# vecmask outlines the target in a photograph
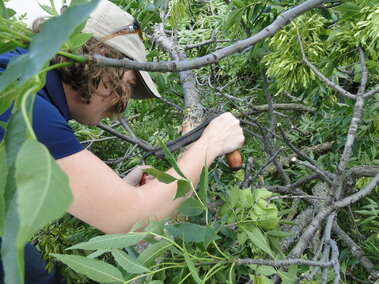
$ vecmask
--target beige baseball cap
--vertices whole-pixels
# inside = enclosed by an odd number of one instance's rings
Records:
[[[84,33],[91,33],[94,38],[98,40],[101,40],[106,44],[122,53],[127,57],[136,61],[142,62],[146,62],[146,54],[145,47],[138,33],[133,31],[136,21],[131,15],[113,3],[106,0],[101,0],[94,11],[91,14],[83,30]],[[136,71],[138,78],[137,85],[133,88],[132,97],[134,99],[160,98],[161,97],[153,81],[148,72],[144,71]],[[128,30],[128,33],[122,33],[123,30]]]

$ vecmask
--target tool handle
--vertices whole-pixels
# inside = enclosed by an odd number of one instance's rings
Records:
[[[242,168],[242,159],[241,154],[239,149],[237,149],[230,153],[226,154],[226,159],[229,166],[233,171],[236,171]]]
[[[146,182],[146,178],[148,174],[147,173],[143,173],[141,179],[139,183],[140,186],[144,185]]]

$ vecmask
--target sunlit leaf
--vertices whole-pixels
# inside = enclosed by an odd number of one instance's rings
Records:
[[[164,227],[164,226],[167,221],[166,219],[161,221],[156,221],[154,220],[149,222],[149,224],[144,228],[145,232],[153,233],[161,235],[163,235]]]
[[[112,249],[123,248],[134,245],[144,239],[147,233],[140,233],[134,232],[127,234],[117,234],[98,236],[93,238],[87,242],[80,243],[70,247],[69,249],[84,249],[88,250],[107,249]]]
[[[254,225],[250,231],[246,230],[245,231],[252,243],[260,249],[268,254],[273,258],[275,258],[274,254],[271,249],[268,242],[267,238],[264,236],[262,232],[258,227],[255,226]]]
[[[220,239],[211,227],[204,227],[196,224],[188,223],[180,223],[178,224],[166,225],[167,231],[175,237],[179,238],[186,242],[202,243],[206,244],[214,240]]]
[[[166,241],[161,241],[159,242],[154,244],[150,246],[145,250],[138,256],[138,260],[144,265],[148,267],[149,266],[154,263],[155,260],[162,255],[168,250],[169,250],[172,245],[172,244]]]
[[[202,169],[202,170],[199,183],[199,191],[198,193],[200,198],[203,203],[203,204],[207,204],[208,200],[207,194],[208,192],[208,169],[205,165]]]
[[[52,221],[62,216],[65,212],[72,200],[71,190],[70,190],[67,177],[51,156],[47,148],[40,143],[32,139],[28,139],[21,148],[16,161],[16,172],[15,176],[18,188],[18,196],[17,200],[20,223],[20,230],[16,241],[21,244],[26,243],[37,230]]]
[[[166,158],[170,164],[179,175],[186,179],[187,179],[186,177],[177,164],[175,158],[164,143],[161,141],[159,141],[159,145],[161,146]]]
[[[0,236],[4,235],[3,234],[3,228],[5,217],[5,204],[4,195],[8,172],[8,168],[6,159],[6,155],[5,148],[4,144],[0,144]]]
[[[118,269],[111,265],[102,261],[95,259],[87,258],[82,256],[76,255],[71,255],[51,254],[51,255],[70,267],[72,269],[77,272],[85,275],[89,278],[95,281],[102,283],[119,282],[117,283],[123,282],[124,278],[122,274]]]
[[[186,264],[188,268],[190,271],[191,275],[195,281],[195,282],[199,284],[203,283],[200,277],[199,276],[198,271],[197,271],[193,261],[190,256],[189,256],[185,247],[185,245],[183,245],[183,255],[185,259]]]
[[[8,85],[18,80],[18,84],[23,84],[28,79],[38,73],[42,68],[55,54],[63,44],[68,36],[74,31],[75,27],[86,19],[91,11],[96,7],[98,0],[94,0],[86,3],[76,5],[72,7],[68,7],[64,13],[60,16],[53,18],[45,23],[42,27],[40,32],[34,36],[29,48],[29,52],[12,58],[7,68],[0,77],[0,92],[4,90]]]
[[[177,180],[176,178],[166,173],[154,168],[146,168],[148,169],[143,169],[143,171],[156,178],[161,182],[168,184],[173,182]]]
[[[112,250],[111,252],[117,263],[124,269],[129,273],[136,274],[145,272],[149,272],[150,270],[144,266],[141,262],[125,253],[124,251],[118,250]]]
[[[196,216],[200,215],[203,211],[204,210],[202,205],[199,201],[199,200],[192,198],[188,198],[190,199],[185,200],[177,210],[182,214],[186,216]]]

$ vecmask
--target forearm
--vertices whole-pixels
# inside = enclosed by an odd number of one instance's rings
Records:
[[[163,184],[156,180],[154,180],[145,185],[140,188],[143,200],[146,200],[145,214],[145,225],[148,220],[161,220],[173,215],[182,202],[188,198],[193,194],[192,190],[184,197],[175,199],[177,188],[177,183],[175,182],[168,184]],[[207,149],[202,140],[199,140],[191,145],[187,151],[183,153],[177,164],[188,180],[190,180],[195,189],[200,177],[202,169],[206,164],[207,168],[214,160],[216,156],[211,149]],[[165,172],[177,178],[183,178],[172,168]]]
[[[133,227],[136,222],[141,221],[146,225],[148,221],[165,219],[170,216],[183,201],[191,195],[192,190],[184,197],[176,199],[177,183],[164,184],[155,179],[140,187],[133,187],[115,174],[108,166],[89,151],[84,150],[56,161],[69,177],[70,186],[74,196],[74,200],[69,209],[70,213],[87,223],[107,233],[126,233]],[[243,144],[244,138],[238,121],[230,114],[225,114],[212,121],[199,140],[192,144],[179,160],[178,164],[184,174],[192,183],[194,188],[198,182],[202,169],[205,164],[209,166],[216,157],[232,151],[238,148]],[[180,179],[180,176],[171,168],[168,173]]]

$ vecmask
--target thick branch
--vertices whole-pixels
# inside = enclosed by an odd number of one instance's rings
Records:
[[[304,106],[306,105],[291,103],[287,103],[289,104],[273,104],[274,111],[275,110],[281,110],[298,111],[307,112],[311,113],[316,111],[316,109],[315,108]],[[253,105],[248,105],[250,106],[248,107],[252,109],[252,111],[245,112],[246,115],[264,112],[266,112],[269,110],[268,105],[261,105],[257,106]]]
[[[185,108],[190,111],[185,112],[185,118],[182,127],[183,131],[181,132],[185,133],[189,131],[199,124],[202,120],[203,115],[204,111],[202,106],[200,102],[200,95],[197,89],[195,77],[192,71],[183,71],[179,73],[184,95],[184,100]],[[183,51],[171,38],[168,38],[164,32],[163,24],[156,24],[154,31],[154,39],[159,45],[162,48],[169,54],[174,61],[186,60],[187,58],[186,54]]]
[[[374,188],[375,186],[379,185],[379,171],[374,178],[362,189],[356,193],[345,198],[339,201],[334,202],[334,208],[336,209],[344,207],[354,203],[361,199],[370,194],[370,193]]]
[[[316,266],[321,267],[329,267],[333,266],[333,262],[320,262],[301,259],[297,259],[277,260],[268,260],[252,259],[248,258],[246,259],[236,259],[235,261],[237,265],[243,265],[250,264],[263,265],[272,266],[276,267],[289,266],[293,264],[302,265]]]
[[[312,221],[306,229],[296,245],[292,250],[288,256],[290,258],[295,258],[301,256],[308,245],[314,234],[326,217],[328,217],[333,210],[333,206],[326,206],[319,210],[318,214],[314,217]]]

